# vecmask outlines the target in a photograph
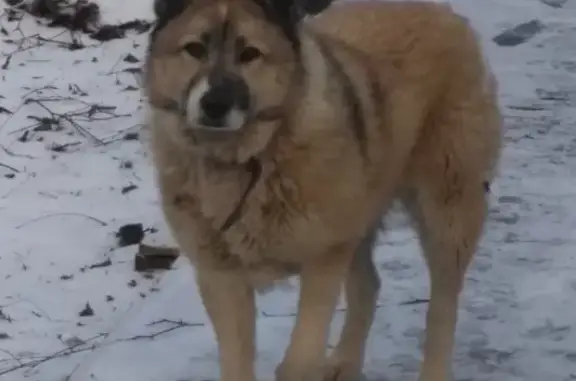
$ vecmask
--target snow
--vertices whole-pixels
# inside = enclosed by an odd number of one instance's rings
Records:
[[[37,25],[30,17],[18,24],[1,17],[0,24],[9,34],[2,37],[0,65],[12,54],[8,67],[0,70],[0,106],[14,113],[0,112],[0,381],[197,381],[217,378],[217,348],[188,263],[180,258],[172,269],[146,277],[132,269],[136,246],[118,248],[114,232],[125,223],[142,223],[147,230],[145,242],[160,245],[174,245],[160,212],[147,151],[147,137],[137,75],[122,70],[141,65],[124,60],[127,54],[142,58],[147,35],[129,34],[126,38],[103,43],[81,38],[90,47],[72,52],[50,42],[22,51],[5,41],[34,35],[69,40],[69,33]],[[560,381],[576,380],[576,163],[576,3],[568,1],[559,9],[536,0],[451,0],[455,9],[472,20],[500,82],[500,99],[506,119],[506,140],[500,173],[495,184],[491,211],[482,245],[469,272],[461,304],[454,366],[455,380]],[[383,282],[376,319],[369,339],[365,371],[368,380],[416,380],[426,303],[411,303],[428,297],[428,278],[414,237],[403,216],[396,213],[376,255]],[[298,286],[292,282],[259,298],[258,345],[258,372],[260,380],[272,380],[273,370],[283,353],[293,321]],[[60,131],[33,132],[25,142],[18,141],[26,128],[36,123],[27,116],[51,116],[39,105],[25,98],[72,97],[72,101],[43,102],[55,113],[81,109],[91,104],[115,106],[113,118],[100,113],[104,120],[78,122],[103,145],[68,124]],[[110,23],[151,17],[151,1],[132,1],[130,8],[120,1],[100,0],[105,20]],[[545,24],[544,30],[522,45],[500,48],[491,39],[502,30],[536,18]],[[342,322],[342,312],[335,317],[333,341]],[[127,132],[139,132],[140,140],[122,139]],[[89,303],[94,316],[78,316]],[[109,258],[111,266],[89,268]],[[172,327],[176,329],[151,338],[145,337]],[[138,186],[126,194],[122,187]]]

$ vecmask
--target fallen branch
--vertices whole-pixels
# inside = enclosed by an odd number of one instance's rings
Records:
[[[37,18],[48,22],[46,26],[51,27],[60,27],[71,32],[80,32],[88,35],[92,38],[98,41],[107,41],[125,37],[127,32],[145,33],[151,28],[152,23],[148,21],[138,19],[113,25],[102,23],[100,6],[97,3],[87,0],[5,0],[8,5],[11,6],[10,11],[17,14],[11,17],[18,20],[18,12],[29,14]]]
[[[62,122],[65,121],[75,128],[80,134],[93,140],[96,144],[100,145],[104,143],[97,137],[91,133],[78,123],[74,118],[80,116],[85,115],[90,117],[96,112],[93,110],[99,110],[99,107],[103,107],[105,106],[92,105],[87,109],[83,109],[82,111],[78,111],[62,113],[55,112],[45,105],[43,100],[32,98],[26,99],[25,104],[33,103],[38,105],[48,113],[51,115],[48,117],[44,117],[28,116],[28,118],[37,121],[37,125],[33,128],[37,130],[51,130],[55,127],[57,128],[62,126]]]
[[[23,132],[25,133],[24,141],[30,138],[28,131],[38,132],[43,131],[57,131],[62,129],[67,125],[71,126],[81,135],[89,139],[95,144],[99,146],[106,144],[103,140],[99,138],[80,124],[84,122],[90,123],[96,121],[106,121],[131,116],[128,114],[119,114],[115,112],[116,106],[96,104],[89,103],[75,97],[50,96],[44,97],[25,98],[24,105],[28,105],[33,104],[38,106],[49,115],[42,115],[44,116],[30,115],[26,117],[36,123],[23,127],[11,132],[13,134]],[[58,102],[77,102],[82,106],[75,110],[64,112],[58,112],[53,110],[48,104]],[[29,93],[37,93],[48,88],[44,87],[30,91]],[[63,149],[55,149],[59,151],[63,151]]]
[[[13,167],[6,164],[0,163],[0,167],[2,167],[10,170],[16,173],[20,173],[21,172],[17,169]]]
[[[140,243],[139,245],[138,252],[134,259],[134,270],[138,272],[146,272],[152,270],[157,270],[161,269],[165,270],[170,269],[175,260],[179,257],[179,251],[177,248],[152,246]]]
[[[400,303],[400,305],[411,305],[424,304],[429,303],[430,300],[428,299],[415,299],[406,301]]]
[[[13,359],[19,364],[0,371],[0,376],[2,376],[16,371],[22,369],[28,368],[32,369],[37,367],[42,364],[55,359],[70,356],[74,354],[93,350],[97,348],[97,343],[86,346],[89,342],[104,338],[109,334],[100,334],[77,345],[71,346],[44,357],[37,359],[26,361],[19,360],[15,358]]]
[[[16,226],[15,229],[20,229],[29,225],[48,218],[60,216],[79,216],[93,221],[97,223],[102,226],[107,226],[108,224],[104,221],[94,217],[85,214],[68,212],[69,213],[54,213],[41,216],[25,222],[21,224]]]
[[[33,369],[42,364],[58,358],[67,357],[78,353],[90,351],[106,346],[112,345],[119,342],[136,341],[146,339],[154,339],[163,334],[185,327],[193,327],[204,326],[204,323],[190,323],[182,321],[175,321],[167,319],[163,319],[147,324],[147,326],[152,326],[160,324],[172,324],[172,326],[149,335],[138,335],[123,339],[115,340],[105,344],[99,345],[102,341],[88,345],[91,342],[101,339],[105,339],[109,334],[107,333],[98,335],[66,348],[49,355],[41,357],[37,359],[27,361],[23,361],[17,358],[13,358],[18,364],[4,370],[0,370],[0,376],[2,376],[26,368]]]
[[[12,151],[4,146],[0,144],[0,150],[1,150],[7,154],[8,156],[15,157],[19,157],[31,159],[36,159],[36,157],[30,155],[22,154],[18,154]]]
[[[0,348],[0,352],[7,354],[12,360],[18,363],[18,365],[23,365],[22,361],[11,352],[7,350],[1,349]]]
[[[148,324],[146,326],[152,326],[160,324],[172,324],[172,326],[154,333],[145,335],[138,335],[123,339],[117,340],[121,342],[126,341],[133,341],[147,339],[151,340],[161,335],[181,328],[188,327],[197,327],[204,326],[204,323],[191,323],[185,322],[181,320],[177,321],[166,319],[162,319]]]

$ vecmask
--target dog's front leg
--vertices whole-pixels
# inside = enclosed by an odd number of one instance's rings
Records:
[[[197,280],[201,296],[205,307],[213,326],[218,345],[220,360],[221,381],[255,381],[254,367],[255,353],[255,309],[254,290],[240,270],[219,270],[197,267]]]
[[[276,368],[276,381],[317,381],[322,380],[324,371],[326,346],[329,328],[342,285],[355,250],[349,246],[340,248],[309,263],[305,264],[300,275],[300,296],[296,321],[291,337],[290,343],[281,364]]]

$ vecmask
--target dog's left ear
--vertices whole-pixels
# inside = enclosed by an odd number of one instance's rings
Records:
[[[154,13],[157,19],[162,22],[168,20],[170,20],[180,15],[191,2],[190,0],[154,0],[153,5]]]
[[[265,10],[271,14],[275,15],[277,19],[289,24],[296,25],[305,15],[317,15],[326,9],[334,0],[254,0]]]
[[[307,15],[317,15],[327,8],[331,4],[333,0],[254,0],[263,10],[268,17],[279,25],[284,31],[287,36],[292,42],[295,47],[299,45],[297,33],[298,26],[302,19]]]
[[[330,6],[333,0],[295,0],[299,7],[306,13],[310,15],[316,15],[320,13]]]

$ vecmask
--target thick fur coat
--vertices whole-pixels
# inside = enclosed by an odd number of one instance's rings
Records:
[[[362,369],[365,342],[372,321],[379,282],[370,254],[381,219],[394,198],[402,201],[413,219],[430,272],[431,292],[420,381],[449,381],[459,294],[465,274],[481,236],[487,208],[485,185],[491,181],[499,160],[501,129],[496,84],[469,23],[445,5],[431,3],[362,1],[330,5],[328,0],[156,0],[157,25],[151,37],[146,66],[146,85],[153,139],[152,148],[164,213],[175,238],[196,269],[199,288],[219,344],[222,381],[254,381],[254,292],[290,275],[301,276],[299,311],[289,347],[276,373],[277,381],[356,380]],[[347,318],[340,342],[329,359],[325,359],[327,332],[340,290],[344,285],[348,307]]]

